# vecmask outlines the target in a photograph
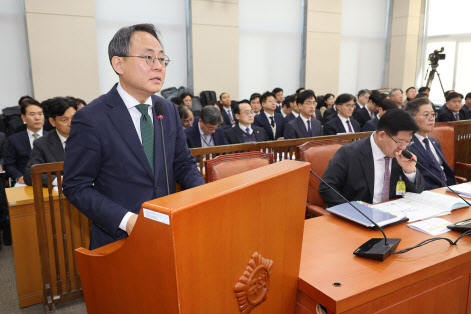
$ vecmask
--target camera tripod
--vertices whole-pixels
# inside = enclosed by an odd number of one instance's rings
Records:
[[[430,67],[427,69],[426,78],[428,73],[428,77],[426,85],[427,88],[431,89],[431,85],[436,73],[438,77],[443,94],[445,94],[445,93],[441,79],[440,74],[437,70],[438,64],[433,64],[428,66]],[[431,65],[432,69],[429,74],[429,72],[428,72]]]

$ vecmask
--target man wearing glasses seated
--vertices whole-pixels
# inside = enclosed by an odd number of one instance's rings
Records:
[[[268,141],[268,139],[265,130],[261,127],[253,125],[254,119],[254,112],[250,104],[242,101],[237,104],[234,109],[235,116],[237,120],[236,125],[232,128],[226,129],[225,132],[226,139],[229,144],[234,144],[256,142]]]
[[[415,163],[401,155],[402,151],[412,144],[413,135],[418,131],[418,126],[409,114],[399,109],[394,109],[383,115],[379,121],[377,131],[367,138],[355,141],[340,148],[335,154],[323,175],[323,179],[335,189],[346,197],[350,201],[363,201],[369,203],[377,203],[400,197],[405,192],[421,193],[424,189],[424,180]],[[329,207],[345,202],[325,184],[321,182],[319,188],[319,192]]]
[[[324,128],[323,135],[331,135],[347,133],[354,133],[362,131],[360,125],[355,119],[352,118],[353,112],[355,108],[354,96],[350,94],[342,94],[337,97],[335,101],[335,105],[337,110],[337,115],[329,121],[325,123]]]
[[[420,130],[413,137],[414,144],[410,146],[410,151],[416,155],[420,160],[421,164],[443,181],[449,185],[453,185],[457,183],[453,169],[447,164],[440,144],[438,140],[427,135],[434,129],[436,115],[430,101],[426,98],[417,98],[410,101],[406,106],[405,111],[409,113],[415,120]],[[442,187],[444,185],[429,173],[426,170],[422,171],[425,181],[425,190],[429,190]]]
[[[224,134],[223,128],[219,127],[223,122],[223,120],[219,109],[213,106],[206,106],[201,110],[199,122],[193,124],[193,126],[184,130],[189,148],[208,147],[212,146],[225,145],[227,144]]]

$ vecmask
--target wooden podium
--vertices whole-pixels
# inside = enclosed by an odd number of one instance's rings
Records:
[[[257,313],[295,313],[307,190],[310,164],[296,161],[283,161],[188,190],[144,203],[133,231],[130,237],[92,251],[81,248],[75,251],[88,313],[249,313],[254,307]]]

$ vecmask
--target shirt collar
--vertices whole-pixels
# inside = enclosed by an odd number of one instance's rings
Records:
[[[246,133],[246,129],[249,128],[250,132],[249,134],[250,136],[253,132],[250,124],[248,127],[247,127],[239,123],[238,124],[239,128],[245,133]]]
[[[275,117],[274,116],[274,112],[273,115],[269,115],[265,110],[264,112],[267,117],[269,121],[270,122],[271,122],[270,117],[271,116]]]
[[[66,138],[60,134],[57,130],[56,128],[56,132],[62,144],[64,144],[66,142],[67,138]]]
[[[427,135],[424,137],[420,135],[417,133],[414,134],[420,142],[424,142],[422,141],[426,138],[428,138],[428,135]]]
[[[227,112],[225,113],[229,113],[229,111],[231,111],[231,108],[229,108],[223,107],[223,109]],[[231,113],[232,113],[233,112],[231,112]]]
[[[199,120],[198,123],[197,123],[200,134],[200,135],[204,137],[205,135],[200,126]]]
[[[300,114],[293,111],[292,110],[292,114],[297,118]]]
[[[374,139],[374,134],[376,134],[376,132],[373,132],[370,137],[370,141],[372,150],[373,160],[381,160],[385,158],[386,156],[377,145]]]
[[[142,103],[139,102],[122,88],[122,86],[118,82],[117,90],[119,94],[122,99],[128,110]],[[152,100],[150,96],[144,103],[150,106],[152,106]]]
[[[338,116],[342,122],[344,124],[345,124],[347,120],[350,120],[348,119],[347,119],[339,115]]]
[[[299,117],[300,116],[306,126],[306,122],[311,120],[309,119],[311,118],[307,119],[302,115],[300,113]]]
[[[29,138],[33,136],[33,134],[36,134],[27,128],[28,139]],[[35,133],[37,134],[38,134],[40,138],[43,134],[43,130],[41,127],[41,130]]]

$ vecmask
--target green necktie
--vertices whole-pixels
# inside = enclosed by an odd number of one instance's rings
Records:
[[[39,134],[35,133],[32,134],[32,135],[35,139],[39,138]]]
[[[145,104],[140,104],[135,107],[141,112],[140,124],[142,143],[144,150],[152,169],[152,172],[154,172],[154,129],[152,121],[148,113],[148,109],[149,105]]]

